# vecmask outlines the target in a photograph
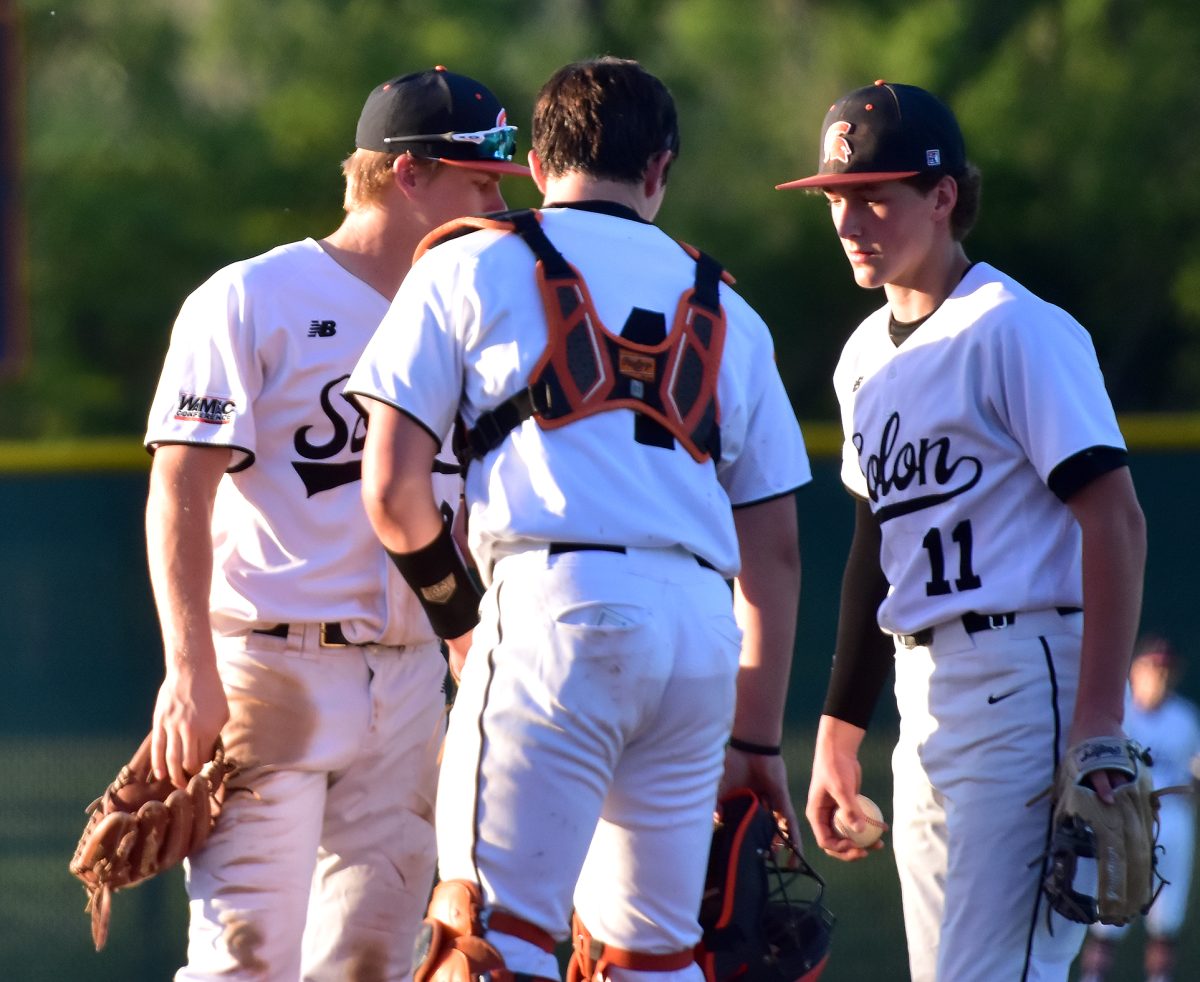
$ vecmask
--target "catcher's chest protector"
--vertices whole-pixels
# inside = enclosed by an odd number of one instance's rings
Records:
[[[482,227],[517,232],[537,257],[536,274],[548,328],[547,346],[531,372],[528,388],[481,418],[466,437],[468,457],[479,457],[499,445],[508,433],[532,414],[541,428],[551,430],[595,413],[624,407],[643,414],[664,426],[698,463],[720,457],[717,382],[727,323],[718,296],[723,269],[713,258],[681,244],[696,261],[695,285],[680,298],[671,330],[659,344],[642,344],[610,332],[600,320],[587,287],[579,272],[555,249],[541,228],[538,212],[523,209],[494,217],[468,217],[444,225],[423,242],[418,254],[432,245]]]

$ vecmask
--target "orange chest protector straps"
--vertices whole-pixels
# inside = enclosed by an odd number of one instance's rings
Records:
[[[651,418],[666,428],[697,462],[720,459],[720,442],[717,382],[727,323],[719,299],[719,283],[728,276],[714,259],[688,246],[681,246],[696,260],[695,284],[680,297],[671,329],[659,344],[642,344],[613,333],[601,322],[583,277],[550,243],[534,210],[522,210],[487,219],[463,219],[468,229],[486,227],[507,229],[518,233],[537,257],[536,275],[548,329],[547,345],[532,371],[528,386],[482,417],[463,435],[460,458],[465,463],[498,447],[512,430],[532,416],[541,428],[551,430],[598,412],[627,408]],[[458,231],[442,228],[439,233]]]

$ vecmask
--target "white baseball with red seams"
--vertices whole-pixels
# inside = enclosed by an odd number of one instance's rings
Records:
[[[881,810],[877,804],[865,795],[859,794],[857,798],[857,805],[864,818],[864,827],[856,832],[846,819],[843,809],[839,808],[835,813],[833,821],[834,830],[843,838],[847,839],[859,848],[868,848],[880,839],[887,828]]]

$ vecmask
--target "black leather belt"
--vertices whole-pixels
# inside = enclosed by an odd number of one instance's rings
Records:
[[[549,556],[579,551],[598,551],[627,554],[627,547],[618,545],[574,542],[558,542],[550,542],[548,549]],[[698,564],[707,569],[716,569],[713,565],[699,555],[692,554]]]
[[[326,622],[319,625],[320,633],[320,646],[325,647],[343,647],[357,644],[348,641],[343,632],[340,622]],[[253,629],[253,633],[261,634],[279,638],[287,638],[292,625],[281,623],[269,628]]]
[[[1008,612],[997,614],[981,614],[974,612],[967,612],[960,617],[965,633],[972,634],[987,630],[998,630],[1013,625],[1018,617],[1017,612]],[[928,646],[933,641],[934,627],[929,627],[910,635],[896,635],[901,644],[908,648]],[[1061,615],[1066,615],[1083,612],[1081,607],[1057,607],[1057,612]]]

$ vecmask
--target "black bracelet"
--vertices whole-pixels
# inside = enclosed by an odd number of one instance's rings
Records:
[[[753,743],[741,740],[731,735],[726,744],[731,748],[746,753],[764,756],[777,756],[781,755],[781,745],[766,745]]]

